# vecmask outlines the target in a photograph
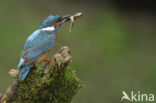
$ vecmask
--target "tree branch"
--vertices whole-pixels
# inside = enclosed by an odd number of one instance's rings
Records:
[[[66,47],[62,47],[53,57],[50,63],[44,67],[44,71],[43,73],[43,68],[32,68],[28,76],[23,82],[19,82],[17,78],[18,76],[19,71],[12,69],[9,73],[9,74],[17,79],[5,92],[4,91],[0,97],[0,99],[1,103],[70,103],[74,95],[77,94],[80,89],[81,89],[82,85],[81,81],[75,76],[75,71],[68,67],[68,64],[71,62],[72,58],[70,54],[69,48],[65,46]]]

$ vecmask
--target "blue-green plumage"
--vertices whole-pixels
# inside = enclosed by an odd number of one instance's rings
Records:
[[[61,17],[62,16],[56,15],[51,15],[47,17],[47,18],[43,20],[41,24],[38,28],[38,29],[33,32],[27,39],[24,46],[24,49],[21,56],[19,64],[18,63],[18,68],[20,68],[19,79],[21,81],[25,79],[29,72],[31,68],[36,62],[40,62],[41,61],[46,57],[53,46],[54,46],[56,37],[56,33],[60,27],[62,23],[72,20],[72,22],[74,18],[76,19],[77,17],[82,16],[82,13],[78,13],[74,15],[69,15]]]
[[[31,60],[39,57],[53,46],[55,42],[56,32],[57,31],[54,31],[50,33],[49,33],[45,31],[40,30],[36,30],[27,40],[25,44],[24,51],[28,50],[27,56],[26,54],[25,57],[26,58],[29,60],[30,58]]]
[[[58,22],[60,18],[60,16],[56,15],[52,15],[48,16],[45,20],[44,19],[40,26],[39,29],[38,29],[35,31],[28,37],[24,46],[24,49],[22,53],[20,61],[18,66],[20,69],[19,80],[21,81],[25,79],[28,74],[30,70],[30,69],[35,62],[36,61],[45,53],[53,47],[55,43],[56,35],[57,30],[60,28],[61,24],[59,24],[55,27],[52,27],[53,24]]]

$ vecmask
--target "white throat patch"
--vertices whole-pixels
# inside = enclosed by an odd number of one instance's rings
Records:
[[[47,31],[54,31],[55,29],[55,27],[53,26],[49,27],[43,28],[40,30]]]

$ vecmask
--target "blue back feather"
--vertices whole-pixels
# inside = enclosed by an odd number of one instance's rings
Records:
[[[23,57],[29,60],[34,59],[41,56],[43,54],[50,49],[51,49],[55,42],[55,38],[56,34],[55,32],[50,34],[49,34],[45,31],[40,30],[36,30],[27,40],[24,47],[24,50],[28,50],[28,54],[24,56],[26,57]],[[34,38],[33,36],[34,34],[35,36]],[[37,36],[36,34],[37,32]],[[33,37],[33,39],[31,38]]]

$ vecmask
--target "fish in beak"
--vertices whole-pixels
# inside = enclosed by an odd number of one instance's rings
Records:
[[[68,21],[72,21],[71,22],[69,29],[70,35],[72,31],[72,27],[74,26],[74,20],[75,20],[83,15],[82,14],[80,11],[79,13],[75,13],[77,14],[63,16],[59,21],[61,24]]]
[[[69,21],[74,22],[74,20],[82,16],[82,15],[81,11],[80,13],[77,13],[73,15],[66,15],[62,17],[60,17],[62,18],[58,21],[62,23]]]

